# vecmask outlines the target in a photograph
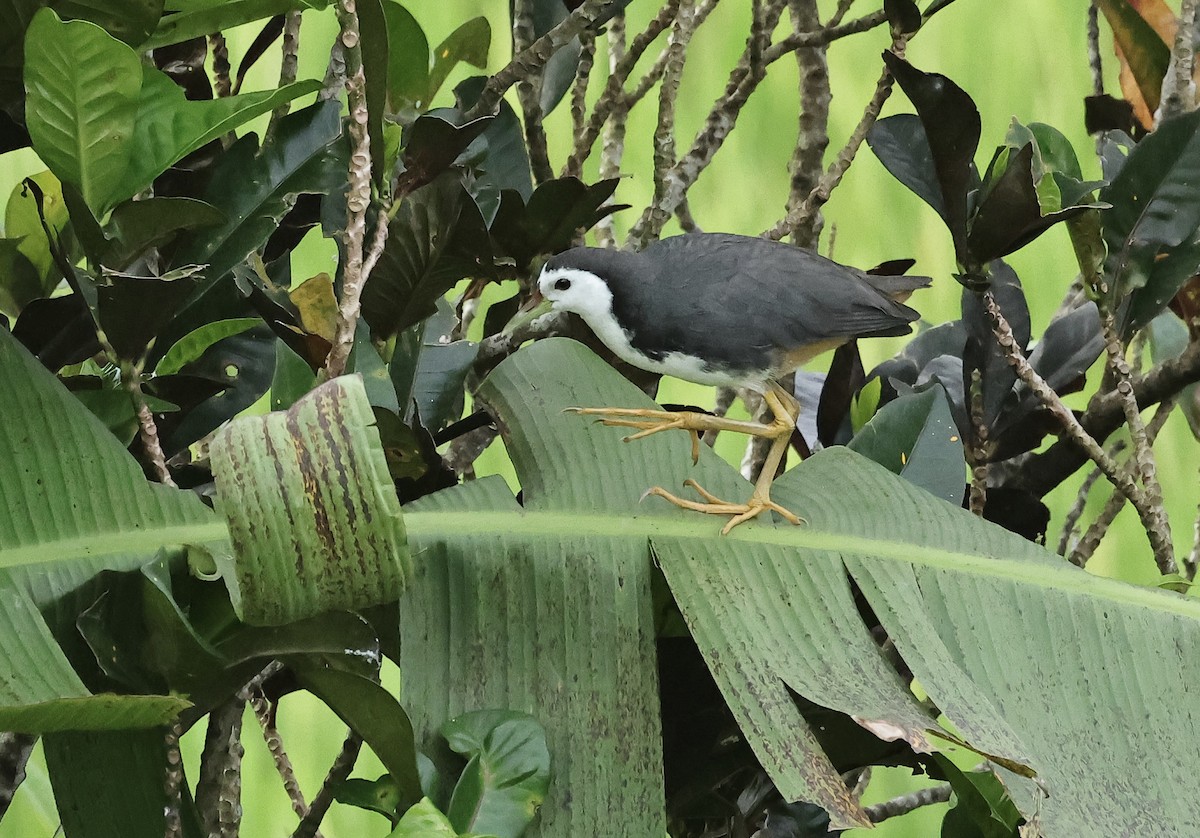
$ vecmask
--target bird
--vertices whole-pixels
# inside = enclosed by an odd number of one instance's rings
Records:
[[[693,462],[698,461],[700,432],[723,429],[773,440],[751,497],[743,503],[720,499],[692,480],[685,481],[703,500],[684,499],[656,485],[647,491],[687,510],[730,516],[721,534],[771,509],[795,525],[804,519],[770,499],[770,489],[799,415],[800,404],[775,381],[824,352],[855,338],[908,334],[920,314],[903,303],[914,290],[930,285],[930,277],[871,274],[783,242],[728,233],[694,232],[657,241],[640,251],[577,246],[546,260],[525,310],[524,323],[549,310],[575,313],[617,357],[635,367],[701,384],[747,389],[761,395],[773,415],[771,422],[745,422],[698,412],[603,407],[571,408],[574,413],[598,417],[603,424],[636,429],[626,442],[676,428],[691,433]]]

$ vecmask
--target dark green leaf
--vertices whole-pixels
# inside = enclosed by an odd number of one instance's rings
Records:
[[[554,54],[544,67],[541,85],[540,106],[543,114],[549,114],[569,89],[576,75],[582,47],[578,38],[574,38]],[[527,5],[532,7],[533,37],[539,38],[561,23],[569,14],[567,7],[561,0],[533,0]]]
[[[395,480],[409,479],[416,480],[426,473],[427,467],[424,461],[417,431],[404,423],[396,413],[376,407],[373,411],[390,476]]]
[[[605,205],[619,183],[617,179],[603,180],[589,186],[576,178],[568,177],[543,182],[524,206],[515,192],[503,192],[501,206],[491,229],[493,237],[504,254],[511,256],[519,269],[525,269],[536,256],[560,251],[569,247],[579,231],[590,229],[595,223],[623,206]]]
[[[371,339],[370,329],[365,321],[360,319],[357,324],[354,343],[347,366],[347,371],[361,375],[368,400],[372,407],[381,407],[395,414],[400,412],[397,395],[388,370]]]
[[[936,384],[922,392],[905,395],[883,406],[850,443],[850,449],[864,455],[936,496],[956,506],[961,503],[965,481],[963,446],[949,407],[944,389]]]
[[[213,343],[197,360],[185,365],[180,372],[205,379],[221,387],[220,392],[206,399],[182,417],[178,424],[168,428],[165,434],[159,424],[164,447],[169,456],[209,433],[257,401],[269,387],[274,373],[276,341],[267,326],[263,325]]]
[[[56,12],[62,17],[87,20],[105,29],[109,34],[132,47],[137,47],[144,43],[154,31],[163,13],[164,0],[57,0],[53,4]]]
[[[112,196],[111,203],[127,198],[148,186],[171,165],[186,155],[259,115],[269,112],[279,105],[317,90],[320,84],[314,80],[297,82],[281,88],[208,100],[187,100],[184,91],[162,73],[145,66],[141,96],[134,133],[128,146],[130,153],[129,169],[117,194]]]
[[[314,386],[316,379],[315,374],[307,362],[280,340],[277,348],[275,373],[271,383],[271,410],[284,410],[290,407]]]
[[[420,781],[416,764],[416,748],[411,723],[405,710],[387,690],[370,679],[310,662],[303,658],[289,657],[287,661],[301,683],[329,706],[348,726],[362,737],[386,768],[397,786],[398,808],[407,809],[421,798]]]
[[[1154,319],[1147,328],[1150,340],[1152,358],[1156,364],[1177,356],[1182,353],[1189,343],[1190,336],[1186,325],[1172,312],[1166,311]],[[1200,441],[1200,384],[1191,384],[1183,389],[1179,396],[1180,408],[1194,437]]]
[[[156,365],[154,371],[155,376],[173,375],[178,372],[186,365],[200,359],[209,348],[218,341],[241,333],[260,324],[261,320],[257,318],[238,318],[212,322],[191,332],[172,346]]]
[[[991,427],[1010,400],[1017,376],[998,343],[992,330],[990,318],[983,306],[979,294],[966,288],[962,293],[962,320],[969,337],[962,355],[964,362],[964,387],[969,381],[971,370],[981,370],[983,398],[983,416],[986,426]],[[989,266],[990,286],[998,304],[1012,328],[1017,346],[1025,352],[1031,339],[1031,324],[1028,306],[1019,278],[1013,269],[998,259]]]
[[[103,261],[109,267],[121,269],[146,250],[163,244],[180,231],[217,225],[225,220],[224,213],[203,201],[185,197],[152,197],[145,200],[124,202],[113,209],[109,224],[112,241]]]
[[[20,315],[23,308],[36,299],[47,297],[53,289],[43,282],[36,268],[21,250],[22,240],[7,238],[0,238],[0,313],[16,318]],[[57,285],[57,280],[52,284]]]
[[[385,162],[384,112],[387,104],[389,71],[389,33],[384,7],[392,0],[356,0],[360,34],[360,45],[365,83],[365,101],[367,112],[367,127],[370,146],[372,178],[379,189],[390,183],[390,175]]]
[[[1035,122],[1028,125],[1028,129],[1036,140],[1045,171],[1060,172],[1078,181],[1082,181],[1083,175],[1076,153],[1070,142],[1062,132],[1050,125]]]
[[[362,295],[363,315],[377,337],[389,337],[408,328],[436,311],[436,303],[457,281],[473,271],[473,263],[459,245],[467,230],[479,230],[483,224],[477,209],[454,172],[448,172],[405,198],[398,212],[389,224],[390,231],[384,251]]]
[[[344,175],[338,162],[341,130],[338,103],[329,101],[289,114],[280,124],[271,142],[260,150],[255,135],[244,137],[223,155],[216,167],[205,195],[207,201],[225,214],[225,223],[187,235],[175,255],[174,264],[207,264],[210,285],[263,245],[301,193],[327,194]]]
[[[523,200],[528,201],[533,191],[532,175],[522,127],[514,110],[505,100],[501,100],[496,117],[479,138],[470,145],[464,153],[471,165],[479,170],[479,175],[470,188],[478,203],[482,203],[481,194],[508,189],[517,191]],[[486,81],[484,77],[473,77],[463,81],[455,88],[456,104],[464,112],[477,102]],[[490,227],[495,215],[494,209],[490,214],[484,211],[484,217]],[[498,193],[495,199],[498,207]]]
[[[413,395],[422,424],[436,432],[459,417],[462,408],[463,386],[467,375],[478,353],[478,344],[472,341],[460,340],[446,343],[426,343],[422,349],[416,378],[413,389]]]
[[[1000,778],[990,770],[964,772],[950,760],[936,753],[933,758],[950,783],[954,793],[952,804],[943,821],[941,836],[945,838],[1018,838],[1018,825],[1024,822],[1016,806],[1008,795]]]
[[[264,661],[287,655],[305,655],[327,661],[337,661],[337,669],[347,672],[355,672],[365,677],[372,677],[378,672],[381,661],[380,642],[372,626],[360,615],[342,611],[331,611],[320,615],[279,626],[241,627],[222,639],[218,646],[220,653],[233,663]]]
[[[1114,38],[1127,63],[1149,112],[1153,113],[1158,109],[1162,86],[1170,61],[1170,49],[1138,11],[1128,0],[1098,0],[1098,5],[1113,31]]]
[[[43,363],[47,369],[57,370],[64,366],[81,362],[101,351],[91,312],[77,293],[59,297],[37,299],[25,306],[12,331],[14,337]]]
[[[1052,388],[1061,393],[1065,392],[1071,383],[1078,381],[1098,358],[1104,347],[1098,312],[1094,303],[1088,302],[1051,322],[1029,356],[1030,363],[1039,374]],[[1032,401],[1037,398],[1030,393],[1026,393],[1025,398]]]
[[[164,16],[153,36],[143,45],[142,49],[152,49],[227,30],[253,21],[272,17],[294,8],[324,9],[328,4],[328,0],[226,0],[218,3],[200,3],[170,15]]]
[[[1158,129],[1134,147],[1121,171],[1100,196],[1113,207],[1102,215],[1104,238],[1109,250],[1103,273],[1117,301],[1133,296],[1139,325],[1149,322],[1175,294],[1200,263],[1194,242],[1200,223],[1200,197],[1195,188],[1200,179],[1200,110],[1164,122]],[[1127,332],[1130,327],[1128,312],[1121,327]]]
[[[443,723],[442,731],[451,749],[467,758],[468,762],[452,794],[446,813],[457,832],[487,833],[503,838],[517,838],[524,833],[544,800],[549,785],[551,762],[544,731],[534,718],[526,714],[507,710],[484,710],[465,714]]]
[[[919,29],[922,23],[922,16],[915,0],[884,0],[884,9],[888,19],[894,31],[905,33],[914,33]]]
[[[448,109],[441,109],[421,115],[413,124],[406,134],[402,160],[403,169],[396,186],[398,195],[405,195],[430,182],[452,165],[459,156],[490,124],[492,117],[483,117],[462,125],[457,125],[458,112]]]
[[[388,57],[388,110],[396,114],[406,107],[423,110],[428,108],[430,57],[428,42],[422,29],[410,12],[397,2],[387,1],[383,5],[388,33],[389,52]]]
[[[162,838],[166,831],[165,813],[169,804],[164,783],[167,755],[163,729],[141,731],[75,732],[53,734],[44,738],[45,758],[64,834],[73,838]],[[184,838],[199,838],[205,834],[200,827],[196,812],[185,783],[181,812]]]
[[[942,198],[943,216],[951,233],[960,264],[967,259],[967,193],[972,184],[973,159],[980,136],[980,117],[973,101],[963,90],[943,75],[922,72],[889,51],[882,55],[888,68],[915,107],[923,125],[932,156]]]
[[[913,114],[897,114],[878,121],[868,133],[867,143],[889,173],[928,204],[949,224],[937,172],[921,118]]]
[[[435,48],[433,55],[433,64],[429,74],[426,102],[431,102],[451,72],[458,63],[465,62],[480,69],[486,68],[491,38],[491,27],[486,17],[475,17],[462,24]]]
[[[191,277],[177,279],[132,277],[120,275],[109,275],[107,283],[98,288],[98,319],[109,342],[120,358],[127,360],[139,359],[186,298],[190,296],[195,287]]]

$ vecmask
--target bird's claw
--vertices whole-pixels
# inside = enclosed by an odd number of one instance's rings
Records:
[[[693,501],[679,497],[660,487],[653,487],[641,496],[643,500],[650,495],[658,496],[681,508],[711,514],[723,514],[732,516],[721,530],[721,535],[726,535],[735,527],[758,516],[765,511],[774,511],[794,525],[807,524],[806,520],[783,507],[765,496],[760,496],[756,491],[746,503],[733,503],[721,499],[702,487],[694,480],[690,478],[683,484],[694,489],[704,498],[704,502]]]

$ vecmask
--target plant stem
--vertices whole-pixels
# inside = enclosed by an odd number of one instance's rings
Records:
[[[353,769],[363,743],[362,737],[351,731],[347,737],[340,752],[334,761],[319,792],[314,798],[311,805],[294,832],[292,838],[314,838],[321,822],[333,802],[335,791],[348,777]]]
[[[1194,70],[1197,0],[1181,0],[1178,24],[1169,67],[1163,81],[1160,107],[1156,123],[1193,110],[1196,104],[1196,90],[1193,76]]]
[[[278,87],[283,87],[294,82],[297,78],[299,38],[302,19],[302,13],[298,8],[285,13],[284,26],[282,34],[282,47],[280,77]],[[264,143],[277,132],[279,121],[289,113],[291,102],[286,100],[274,109],[264,136]]]
[[[952,791],[951,786],[947,783],[924,789],[864,808],[865,812],[872,823],[879,823],[891,818],[906,814],[920,808],[949,801]]]
[[[361,295],[367,277],[363,257],[367,210],[371,196],[371,159],[367,109],[358,17],[354,0],[336,0],[335,7],[340,28],[339,39],[343,47],[346,66],[346,91],[350,117],[348,123],[352,147],[349,166],[349,185],[346,202],[347,222],[343,240],[345,257],[343,267],[342,294],[334,340],[322,372],[322,380],[332,379],[343,374],[352,348],[361,308]],[[386,219],[381,215],[376,224],[386,226]]]

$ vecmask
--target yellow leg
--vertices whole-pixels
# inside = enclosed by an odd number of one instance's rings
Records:
[[[786,453],[800,409],[794,398],[775,384],[763,395],[774,416],[770,424],[732,420],[701,413],[619,408],[569,408],[570,412],[601,417],[599,421],[606,425],[639,429],[624,441],[639,439],[665,430],[682,429],[691,434],[693,463],[699,460],[699,433],[709,430],[726,430],[770,438],[773,442],[750,499],[744,503],[732,503],[718,498],[690,479],[685,482],[701,495],[705,502],[691,501],[677,496],[660,487],[652,487],[646,494],[661,497],[682,508],[712,514],[726,514],[732,517],[722,530],[722,535],[728,534],[734,527],[757,516],[766,510],[776,511],[792,524],[803,524],[803,519],[772,501],[768,493],[776,472]]]

